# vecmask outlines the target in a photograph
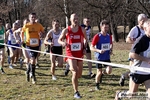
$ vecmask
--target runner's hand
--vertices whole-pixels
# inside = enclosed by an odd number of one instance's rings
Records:
[[[67,46],[67,43],[63,42],[60,44],[64,47]]]
[[[106,51],[104,50],[99,50],[99,53],[102,54]]]
[[[20,40],[16,40],[16,43],[19,44],[21,43]]]
[[[49,45],[52,46],[53,46],[53,42],[50,42]]]

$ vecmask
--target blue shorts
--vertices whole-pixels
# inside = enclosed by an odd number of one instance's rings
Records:
[[[7,47],[10,47],[14,50],[18,49],[17,48],[9,46]],[[19,44],[13,44],[15,45],[11,45],[14,46],[19,47]]]
[[[8,41],[7,44],[10,45],[18,47],[21,45],[16,43],[17,44],[11,44],[11,41]],[[14,50],[18,49],[14,47],[8,46],[9,47],[10,47]]]

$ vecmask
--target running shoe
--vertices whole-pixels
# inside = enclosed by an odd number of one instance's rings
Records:
[[[34,76],[32,76],[32,84],[36,84],[36,77]]]
[[[115,97],[115,99],[113,100],[121,100],[121,98],[119,96],[121,92],[122,91],[117,91]]]
[[[82,98],[81,97],[78,91],[74,94],[74,98],[78,99]]]
[[[17,64],[15,63],[11,65],[15,66],[13,67],[17,67]]]
[[[52,80],[57,80],[56,76],[52,75]]]
[[[35,68],[39,68],[39,64],[34,65],[37,67]]]
[[[64,74],[65,72],[65,76],[67,76],[70,70],[66,69],[65,70]]]
[[[1,69],[1,74],[5,74],[5,73],[2,67]]]
[[[119,82],[120,86],[124,86],[125,79],[124,75],[121,75],[120,80]]]
[[[14,69],[12,65],[9,65],[10,70],[11,69]]]
[[[90,73],[89,76],[91,78],[95,78],[96,74],[92,73]]]
[[[95,91],[96,90],[100,90],[100,88],[99,83],[96,83]]]

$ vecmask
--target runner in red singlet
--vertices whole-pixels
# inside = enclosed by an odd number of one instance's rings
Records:
[[[61,35],[60,36],[58,40],[58,44],[59,42],[62,46],[66,46],[66,55],[68,56],[82,58],[84,53],[83,54],[84,48],[84,40],[83,42],[84,38],[87,42],[86,32],[85,29],[79,26],[78,23],[78,17],[75,13],[70,16],[71,26],[68,27],[63,30]],[[81,77],[82,73],[83,63],[83,61],[75,59],[69,58],[67,60],[70,66],[70,69],[72,73],[72,82],[75,94],[74,93],[74,98],[81,98],[81,97],[78,91],[78,78]],[[64,42],[64,39],[66,39],[66,42]]]

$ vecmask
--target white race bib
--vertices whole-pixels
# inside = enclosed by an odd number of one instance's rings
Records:
[[[4,40],[4,35],[0,35],[0,40]]]
[[[11,44],[16,44],[16,39],[14,38],[11,39]]]
[[[38,45],[39,44],[39,40],[35,38],[31,38],[30,41],[30,45]]]
[[[72,43],[71,46],[71,51],[80,51],[81,49],[81,43]]]
[[[101,49],[103,50],[107,50],[105,51],[110,50],[110,43],[103,43],[105,44],[101,44]]]

